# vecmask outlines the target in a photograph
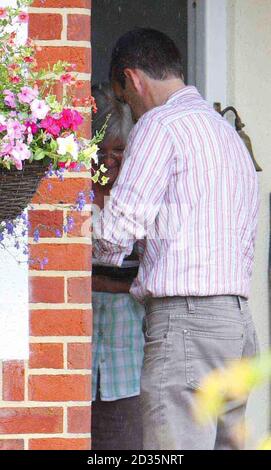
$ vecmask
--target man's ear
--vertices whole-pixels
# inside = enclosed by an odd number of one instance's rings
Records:
[[[141,94],[142,88],[142,83],[140,71],[137,69],[125,68],[124,71],[124,75],[125,75],[127,82],[128,80],[130,85],[137,93]]]

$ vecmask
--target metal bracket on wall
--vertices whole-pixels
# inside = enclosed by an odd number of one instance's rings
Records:
[[[221,110],[221,103],[217,102],[214,103],[214,108],[217,112],[223,116],[228,112],[230,111],[234,113],[235,117],[235,128],[241,138],[245,144],[248,150],[255,167],[256,171],[258,172],[262,171],[262,169],[256,161],[253,151],[250,137],[242,130],[245,126],[245,125],[242,121],[237,111],[233,106],[229,106],[227,107],[223,110]]]

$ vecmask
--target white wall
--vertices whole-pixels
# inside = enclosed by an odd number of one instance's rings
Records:
[[[251,291],[250,304],[257,328],[262,349],[269,349],[270,339],[268,276],[269,233],[270,229],[269,198],[271,191],[271,29],[270,25],[271,11],[271,0],[228,0],[228,88],[227,92],[229,103],[234,105],[238,110],[246,126],[245,130],[251,138],[256,159],[264,171],[258,174],[261,191],[261,203],[255,261]],[[254,393],[249,405],[248,416],[253,423],[254,435],[258,438],[263,434],[268,426],[270,418],[270,397],[267,387]]]
[[[13,252],[13,256],[3,248],[0,248],[0,359],[28,359],[28,271],[26,262],[20,266],[14,258],[19,256],[16,249],[10,250]]]
[[[11,250],[13,257],[8,251],[0,246],[0,359],[27,359],[29,354],[28,347],[28,271],[27,264],[18,265],[13,256],[19,257],[16,250]],[[9,6],[15,4],[14,0],[0,0],[0,7]],[[20,37],[22,41],[27,37],[27,30],[24,25],[20,30]]]

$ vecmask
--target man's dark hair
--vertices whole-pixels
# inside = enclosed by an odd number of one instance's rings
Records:
[[[162,32],[149,28],[138,28],[124,34],[118,40],[113,50],[110,67],[110,81],[113,78],[120,83],[123,88],[125,88],[125,81],[124,68],[137,68],[145,72],[149,77],[160,80],[163,80],[171,76],[182,78],[183,69],[182,68],[182,61],[180,52],[172,39]]]

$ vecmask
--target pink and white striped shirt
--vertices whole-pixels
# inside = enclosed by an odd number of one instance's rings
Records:
[[[130,134],[120,172],[104,209],[94,223],[94,256],[103,262],[120,266],[125,256],[131,253],[133,245],[138,239],[140,265],[138,274],[129,291],[141,302],[147,297],[181,296],[238,295],[248,298],[252,271],[259,202],[257,177],[250,155],[234,128],[207,103],[193,86],[187,86],[171,95],[164,105],[154,108],[141,117]]]

